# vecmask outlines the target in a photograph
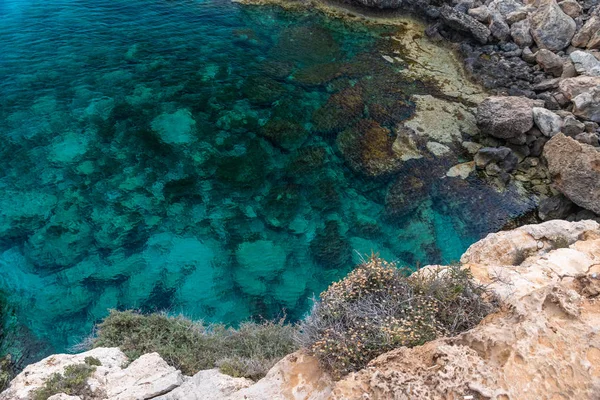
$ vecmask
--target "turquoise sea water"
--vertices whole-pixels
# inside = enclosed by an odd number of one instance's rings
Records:
[[[271,318],[284,312],[295,321],[309,308],[310,297],[347,273],[362,254],[378,252],[385,258],[410,266],[455,261],[471,243],[527,209],[528,204],[495,192],[474,177],[466,181],[440,178],[449,165],[429,159],[417,160],[390,172],[368,163],[380,153],[355,150],[377,142],[394,140],[391,128],[412,114],[411,94],[428,92],[424,84],[402,80],[397,72],[403,65],[387,63],[380,55],[389,48],[389,29],[350,25],[313,15],[291,14],[271,8],[245,8],[226,1],[106,0],[0,0],[0,288],[8,294],[29,342],[41,344],[45,351],[63,351],[84,338],[110,308],[179,311],[190,317],[233,324],[249,318]]]

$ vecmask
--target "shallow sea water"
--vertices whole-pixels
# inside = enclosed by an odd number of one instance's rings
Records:
[[[393,139],[391,128],[412,115],[411,94],[429,93],[422,83],[402,80],[397,72],[404,65],[385,61],[380,54],[390,46],[389,29],[352,25],[314,15],[292,14],[272,8],[245,8],[226,1],[106,0],[5,0],[0,2],[0,288],[7,293],[27,334],[21,340],[39,344],[47,351],[62,351],[79,342],[111,308],[179,312],[194,318],[234,324],[249,318],[271,318],[285,313],[293,322],[310,307],[310,298],[347,273],[362,255],[373,252],[407,266],[454,262],[471,243],[528,209],[525,204],[495,192],[474,177],[466,181],[436,178],[434,160],[418,160],[391,172],[368,161],[379,152],[354,152],[353,147]]]

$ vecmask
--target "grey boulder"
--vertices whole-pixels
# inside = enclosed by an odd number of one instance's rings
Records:
[[[576,24],[574,20],[562,11],[555,0],[543,0],[538,8],[531,16],[531,23],[532,27],[531,31],[533,38],[539,47],[554,51],[558,51],[567,47],[570,43],[576,31]]]
[[[562,118],[553,112],[544,108],[538,107],[533,107],[532,111],[535,124],[542,133],[543,134],[548,137],[551,137],[555,135],[560,132],[563,124]]]
[[[589,145],[583,144],[561,133],[553,137],[545,146],[543,154],[547,161],[548,167],[554,186],[576,204],[595,213],[600,215],[600,151]]]
[[[596,122],[600,122],[600,87],[596,86],[587,91],[576,96],[572,99],[573,105],[573,114],[583,119]]]
[[[569,56],[578,74],[592,76],[600,76],[600,62],[595,56],[588,52],[579,50],[577,50],[572,52]]]
[[[469,15],[456,10],[446,4],[444,4],[440,9],[440,16],[443,22],[450,27],[457,30],[469,33],[482,44],[486,44],[490,34],[490,30],[486,26]]]
[[[534,126],[532,109],[533,103],[530,99],[523,97],[510,96],[506,97],[500,96],[493,96],[487,98],[479,104],[477,111],[477,124],[481,131],[495,137],[503,139],[517,138],[522,136]]]

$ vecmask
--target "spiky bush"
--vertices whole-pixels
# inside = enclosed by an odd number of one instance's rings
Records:
[[[474,326],[495,309],[495,302],[485,288],[473,281],[469,271],[456,266],[411,275],[405,270],[398,269],[395,265],[373,256],[340,281],[332,284],[315,303],[310,313],[300,325],[299,341],[308,351],[319,359],[322,365],[338,376],[364,368],[370,360],[388,351],[401,346],[417,346],[442,336],[455,335]]]
[[[31,395],[33,400],[46,400],[54,395],[62,393],[73,396],[78,396],[84,399],[88,399],[97,398],[92,392],[87,382],[88,378],[92,375],[95,370],[97,365],[101,365],[99,361],[92,357],[86,357],[85,363],[77,364],[66,366],[63,373],[55,373],[50,376],[43,386],[33,391]]]
[[[261,323],[247,322],[240,325],[238,329],[228,328],[219,324],[208,324],[192,321],[182,316],[171,316],[161,313],[143,315],[134,311],[114,311],[99,325],[95,336],[92,340],[92,347],[118,347],[132,360],[151,352],[158,352],[165,361],[188,375],[192,375],[200,370],[220,367],[224,373],[258,380],[280,359],[297,349],[295,339],[296,327],[284,323],[283,319],[279,321],[266,321]]]

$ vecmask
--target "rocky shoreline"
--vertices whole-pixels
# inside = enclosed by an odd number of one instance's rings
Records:
[[[600,8],[592,2],[579,2],[574,0],[525,2],[513,0],[435,2],[427,0],[355,0],[343,3],[314,1],[264,0],[238,0],[242,4],[276,5],[289,9],[316,10],[333,16],[376,23],[399,25],[400,15],[413,14],[426,21],[425,33],[430,40],[447,45],[457,53],[471,79],[482,85],[484,91],[466,101],[477,104],[476,118],[479,131],[474,133],[476,143],[462,142],[463,147],[473,157],[473,161],[455,165],[447,175],[465,177],[477,169],[501,191],[513,183],[524,192],[533,194],[537,207],[536,220],[543,221],[558,218],[573,220],[598,218],[600,179],[598,164],[600,129],[600,47]],[[575,146],[579,150],[558,156],[564,146]],[[574,178],[573,165],[577,164],[577,182],[563,178],[564,173]],[[452,100],[459,102],[465,100],[459,92]],[[584,153],[587,162],[576,161]],[[549,141],[552,151],[543,150]],[[486,98],[485,92],[494,95]]]
[[[32,389],[41,386],[50,375],[92,356],[101,363],[87,383],[101,399],[336,399],[437,398],[459,395],[477,399],[538,398],[566,395],[570,398],[594,398],[600,395],[597,366],[600,354],[596,331],[598,319],[600,232],[600,173],[600,51],[600,8],[590,2],[546,0],[528,3],[511,0],[474,1],[468,0],[441,4],[424,0],[356,0],[352,7],[313,2],[269,0],[241,0],[247,4],[275,4],[304,10],[308,5],[335,16],[350,13],[357,19],[356,5],[388,10],[374,12],[381,21],[393,23],[396,9],[410,10],[429,21],[425,33],[430,39],[450,45],[461,57],[467,71],[484,89],[455,76],[444,82],[443,59],[432,68],[430,64],[405,71],[440,83],[440,97],[416,96],[417,113],[395,132],[391,156],[375,164],[354,166],[384,174],[398,163],[433,155],[443,157],[458,150],[471,156],[469,162],[449,157],[455,165],[444,166],[446,177],[466,179],[477,172],[502,191],[512,187],[535,196],[536,219],[547,222],[493,234],[471,246],[460,260],[479,282],[486,284],[502,299],[504,307],[474,329],[454,338],[442,338],[412,349],[400,348],[373,360],[368,367],[337,382],[321,369],[315,359],[301,352],[288,355],[259,382],[227,376],[211,369],[187,378],[155,353],[143,356],[126,367],[128,361],[120,349],[97,349],[78,355],[55,355],[28,367],[12,383],[0,399],[28,399]],[[419,176],[410,182],[399,181],[395,202],[415,201],[401,196],[408,186],[410,196],[418,196]],[[344,153],[357,144],[350,139],[337,143]],[[455,117],[441,123],[435,118],[442,112]],[[392,53],[382,55],[388,63],[400,62]],[[476,141],[465,141],[463,134],[475,127],[479,130],[469,132]],[[403,40],[420,40],[417,36],[392,38],[401,45]],[[78,400],[79,396],[56,395],[50,398]],[[403,28],[414,34],[416,28],[403,21]],[[419,64],[419,54],[412,54],[411,62]]]

